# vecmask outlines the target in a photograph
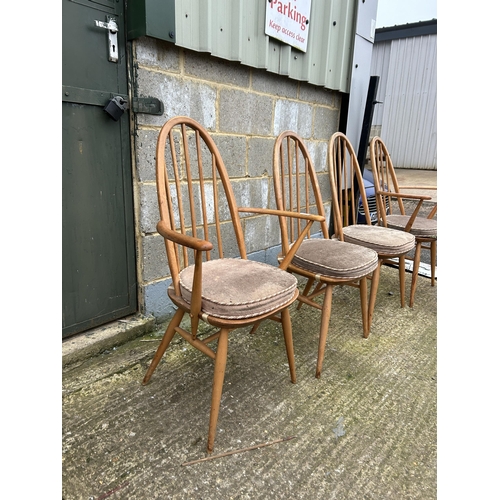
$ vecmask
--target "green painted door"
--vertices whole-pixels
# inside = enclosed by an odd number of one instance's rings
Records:
[[[127,96],[127,69],[125,48],[124,0],[63,0],[62,19],[62,243],[62,310],[63,338],[137,312],[137,288],[136,279],[129,118],[128,110],[116,121],[103,110],[112,96]],[[118,29],[110,47],[108,29],[98,26],[96,22],[108,23],[110,19],[115,19]]]

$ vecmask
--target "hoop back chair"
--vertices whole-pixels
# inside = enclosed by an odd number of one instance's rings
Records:
[[[157,225],[157,231],[164,239],[172,282],[167,294],[177,309],[166,330],[142,383],[148,382],[175,334],[179,334],[191,345],[215,361],[208,435],[207,452],[213,451],[227,357],[228,335],[232,330],[269,319],[281,322],[292,384],[296,381],[290,314],[288,308],[298,297],[297,281],[294,276],[280,268],[247,259],[243,232],[237,205],[228,174],[216,144],[205,128],[193,119],[186,117],[175,117],[166,122],[159,133],[156,152],[156,178],[160,220]],[[214,333],[202,338],[203,333],[199,331],[200,321],[213,326]],[[216,349],[208,345],[216,341]],[[185,315],[188,319],[180,325]]]
[[[366,338],[369,332],[367,289],[367,277],[377,269],[377,253],[370,249],[344,242],[330,239],[325,218],[325,212],[317,176],[310,155],[302,138],[292,131],[285,131],[278,136],[275,142],[273,154],[273,178],[277,209],[289,212],[318,214],[323,220],[314,223],[287,267],[288,271],[307,278],[305,286],[298,298],[300,309],[302,302],[320,310],[321,317],[316,374],[317,379],[321,375],[332,305],[332,293],[335,285],[350,285],[359,288],[360,292],[363,334]],[[282,249],[279,260],[289,254],[290,248],[304,229],[302,220],[280,217]],[[323,302],[313,300],[323,294]]]
[[[368,202],[363,181],[363,176],[353,146],[345,134],[337,131],[330,139],[328,149],[328,166],[332,198],[339,201],[332,208],[334,216],[334,235],[338,240],[360,245],[375,250],[378,255],[378,268],[373,275],[370,291],[369,310],[369,323],[371,327],[382,265],[393,263],[392,259],[397,258],[399,263],[400,301],[403,308],[405,304],[405,257],[407,253],[415,248],[415,237],[410,234],[380,226],[372,225],[370,217],[366,217],[366,224],[356,224],[359,206],[358,198],[360,198],[365,214],[369,214]]]
[[[379,225],[415,235],[416,243],[414,257],[406,257],[413,262],[412,278],[409,305],[413,308],[414,302],[422,248],[430,251],[431,286],[435,286],[435,271],[437,251],[437,221],[435,217],[437,213],[437,202],[427,216],[419,215],[423,203],[432,199],[429,195],[410,193],[403,193],[403,190],[435,190],[437,186],[403,186],[398,184],[396,173],[387,147],[380,137],[376,136],[370,142],[370,161],[372,168],[377,200],[377,210]],[[405,199],[417,202],[412,214],[407,216],[403,201]],[[389,214],[383,209],[388,206]]]

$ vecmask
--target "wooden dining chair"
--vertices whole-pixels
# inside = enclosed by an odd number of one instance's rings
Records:
[[[371,327],[381,266],[385,264],[394,265],[393,259],[398,259],[401,307],[405,307],[405,294],[406,254],[415,248],[415,237],[411,234],[377,225],[372,225],[370,217],[366,217],[366,224],[356,224],[360,202],[365,214],[369,213],[368,203],[361,170],[353,146],[345,134],[338,132],[331,136],[328,148],[328,166],[332,196],[339,203],[333,204],[334,228],[334,235],[339,240],[367,247],[377,251],[379,271],[374,274],[370,289],[369,312],[369,323]]]
[[[431,195],[417,194],[419,190],[437,190],[436,186],[406,186],[399,185],[394,167],[386,145],[380,137],[374,136],[370,142],[370,159],[377,199],[377,217],[380,225],[414,235],[416,239],[415,256],[406,258],[413,261],[412,279],[409,305],[413,308],[420,263],[421,249],[430,250],[431,286],[435,286],[435,272],[437,252],[437,221],[435,217],[437,213],[437,202],[426,217],[420,211],[424,202],[432,200]],[[408,200],[416,204],[411,214],[407,216],[403,200]],[[402,192],[410,189],[412,193]]]
[[[329,238],[321,192],[314,166],[304,141],[299,135],[291,131],[285,131],[279,135],[275,141],[273,153],[273,178],[277,209],[291,212],[316,214],[322,216],[322,221],[314,223],[286,269],[290,272],[308,279],[298,298],[298,308],[304,303],[321,310],[321,316],[316,375],[317,379],[321,375],[332,305],[333,289],[336,285],[350,285],[359,288],[360,292],[363,336],[368,338],[369,332],[367,277],[378,270],[378,257],[375,251],[360,246]],[[303,222],[298,219],[280,217],[280,224],[282,248],[279,261],[288,255],[290,247],[303,229]],[[314,300],[323,295],[323,300]]]
[[[148,382],[175,334],[179,334],[191,345],[215,361],[207,449],[208,454],[213,450],[226,364],[229,332],[268,319],[282,323],[291,381],[296,383],[296,376],[289,306],[296,300],[298,294],[297,279],[283,269],[293,256],[293,250],[279,267],[248,260],[239,213],[245,211],[245,207],[237,207],[229,177],[218,149],[212,137],[202,125],[189,117],[175,117],[166,122],[159,133],[156,152],[156,180],[160,218],[156,228],[164,240],[172,282],[168,289],[168,296],[177,309],[168,326],[142,383]],[[204,335],[198,331],[200,321],[215,327],[216,333]],[[305,217],[307,227],[320,218]],[[287,215],[276,210],[268,210],[273,214]],[[180,324],[185,315],[188,323]],[[255,211],[263,213],[263,209],[257,207]],[[216,341],[216,347],[208,345]]]

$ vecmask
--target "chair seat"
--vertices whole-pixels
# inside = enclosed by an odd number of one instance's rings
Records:
[[[437,238],[437,221],[434,219],[428,219],[424,217],[417,217],[412,226],[411,233],[418,237]],[[403,231],[411,216],[403,215],[387,215],[387,227]]]
[[[314,238],[303,241],[292,261],[292,264],[307,271],[334,278],[343,278],[354,279],[363,277],[370,273],[377,267],[378,261],[378,254],[374,251],[365,247],[335,240],[320,238]]]
[[[291,274],[276,267],[258,262],[242,259],[227,258],[204,262],[202,266],[202,301],[201,310],[208,315],[226,319],[241,319],[255,317],[278,308],[292,299],[297,286],[297,279]],[[194,264],[181,271],[180,276],[181,295],[186,302],[190,303],[194,270]]]
[[[403,255],[412,250],[415,246],[415,236],[409,233],[399,230],[379,226],[365,225],[351,225],[343,228],[344,241],[354,244],[365,246],[374,250],[379,254],[391,256]]]

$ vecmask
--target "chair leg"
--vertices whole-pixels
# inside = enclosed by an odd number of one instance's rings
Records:
[[[409,306],[413,308],[414,300],[416,289],[418,274],[420,262],[421,247],[422,243],[418,241],[415,248],[415,252],[413,262],[412,282],[411,283],[410,299]]]
[[[296,373],[294,357],[294,352],[291,321],[290,314],[288,307],[281,311],[281,319],[283,332],[287,355],[290,373],[291,381],[292,383],[296,383]]]
[[[431,286],[435,286],[435,270],[437,251],[437,241],[432,241],[430,245],[431,261]]]
[[[314,278],[309,278],[301,295],[306,296],[307,296],[315,280]],[[297,301],[297,310],[301,309],[302,303],[301,301]]]
[[[363,326],[364,338],[368,337],[370,330],[372,322],[374,309],[376,301],[377,292],[379,284],[381,268],[382,266],[382,259],[379,259],[377,268],[374,270],[371,281],[370,294],[368,308],[368,325],[366,329],[365,320],[363,317]],[[363,304],[367,301],[362,299],[362,307],[363,309]],[[365,285],[367,282],[365,280]]]
[[[360,297],[362,314],[363,334],[364,339],[369,337],[371,324],[368,303],[367,280],[366,276],[360,280]],[[378,288],[378,284],[380,272],[376,272],[381,270],[378,266],[374,272],[372,278],[372,288],[374,285],[373,281],[375,281],[375,285],[376,287],[373,291],[376,298],[376,288]]]
[[[401,307],[404,308],[405,304],[405,279],[406,271],[405,266],[406,262],[405,255],[399,257],[399,273],[400,291],[400,295]]]
[[[332,295],[333,285],[327,285],[325,291],[323,303],[321,321],[319,342],[317,363],[316,374],[316,378],[320,378],[324,356],[328,331],[330,317],[331,313],[332,299]]]
[[[207,448],[207,453],[211,454],[213,451],[217,423],[220,406],[222,391],[227,358],[228,342],[229,329],[221,329],[220,335],[218,341],[214,371],[210,417],[209,424],[209,430]]]
[[[257,321],[257,322],[253,324],[251,331],[248,333],[252,334],[255,334],[261,322],[262,321]]]
[[[161,342],[150,365],[148,370],[142,382],[143,385],[146,385],[149,381],[158,364],[169,345],[175,333],[175,329],[180,323],[185,313],[182,309],[178,309],[169,324]]]

